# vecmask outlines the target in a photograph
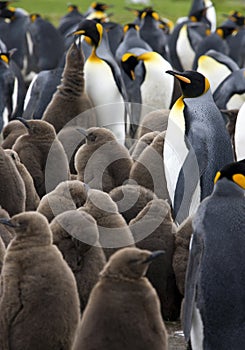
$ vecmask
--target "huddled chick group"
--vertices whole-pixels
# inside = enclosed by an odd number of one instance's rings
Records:
[[[168,331],[168,323],[179,322],[184,333],[178,349],[245,349],[245,338],[243,332],[244,287],[245,181],[245,139],[244,124],[245,102],[245,17],[236,10],[217,28],[215,10],[211,0],[193,0],[188,16],[181,18],[175,23],[161,16],[151,7],[133,11],[137,14],[134,22],[121,25],[111,21],[107,11],[110,5],[94,2],[83,15],[76,5],[69,5],[67,14],[61,18],[57,28],[38,14],[28,14],[24,9],[9,7],[10,1],[0,1],[0,111],[1,146],[0,153],[0,350],[35,350],[169,350],[174,349],[171,340],[175,336]]]

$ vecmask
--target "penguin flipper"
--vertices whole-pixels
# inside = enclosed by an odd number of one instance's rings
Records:
[[[183,330],[185,338],[187,342],[190,340],[190,336],[192,325],[193,312],[196,302],[196,290],[201,258],[202,257],[203,243],[200,234],[194,232],[191,239],[189,257],[185,281],[185,294],[183,306],[182,319]]]
[[[174,217],[176,222],[180,223],[184,221],[188,216],[195,212],[200,202],[200,191],[198,191],[201,170],[198,160],[198,157],[194,149],[190,146],[190,148],[183,165],[180,171],[176,186],[174,197],[174,206],[173,204],[174,212]]]

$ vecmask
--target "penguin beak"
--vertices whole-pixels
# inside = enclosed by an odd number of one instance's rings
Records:
[[[88,133],[85,129],[81,128],[76,128],[76,130],[86,137],[88,136]]]
[[[164,250],[158,250],[153,252],[152,253],[152,254],[146,258],[147,259],[142,262],[143,263],[149,263],[160,256],[161,256],[166,253],[165,252]]]
[[[0,218],[0,223],[7,226],[13,227],[17,227],[17,225],[14,225],[11,221],[11,220],[4,218]]]
[[[16,117],[15,119],[20,121],[20,122],[24,124],[27,129],[30,129],[30,127],[28,123],[24,118],[20,117]]]
[[[181,73],[170,70],[169,70],[167,71],[166,72],[166,73],[172,75],[177,78],[177,79],[182,81],[188,84],[192,83],[190,82],[192,81],[183,75]]]

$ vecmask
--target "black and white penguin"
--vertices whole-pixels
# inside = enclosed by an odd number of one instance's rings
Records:
[[[126,90],[121,76],[120,69],[115,60],[109,48],[107,34],[102,25],[93,20],[84,19],[73,33],[73,35],[85,35],[85,40],[91,44],[93,49],[91,54],[86,61],[84,66],[85,80],[85,89],[87,94],[90,98],[96,110],[97,120],[98,126],[107,128],[111,130],[119,141],[124,144],[125,140],[125,133],[127,118],[127,114],[125,100],[127,100]]]
[[[215,184],[212,194],[201,203],[193,220],[193,234],[186,277],[185,290],[185,296],[182,320],[186,341],[191,340],[191,346],[193,350],[212,349],[230,349],[239,350],[245,348],[245,338],[243,330],[244,320],[244,295],[243,290],[245,281],[244,264],[244,255],[245,243],[244,239],[245,223],[244,211],[245,207],[245,165],[244,161],[229,163],[218,171],[214,180]]]
[[[235,150],[236,160],[241,160],[245,158],[245,101],[238,112],[235,125],[234,138],[234,146]]]
[[[226,164],[233,161],[232,147],[230,139],[221,113],[214,102],[210,89],[210,85],[208,79],[200,73],[193,71],[187,71],[180,73],[173,71],[168,71],[168,73],[174,76],[179,80],[183,94],[175,103],[170,112],[166,134],[164,150],[164,163],[168,190],[174,211],[174,215],[176,222],[180,223],[187,217],[196,211],[197,207],[202,199],[211,194],[213,187],[213,179],[217,171]]]

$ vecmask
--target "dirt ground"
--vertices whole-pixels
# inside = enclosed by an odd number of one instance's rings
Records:
[[[167,321],[164,322],[169,336],[169,350],[186,350],[186,348],[187,348],[185,343],[184,336],[181,326],[180,322],[166,322]]]

